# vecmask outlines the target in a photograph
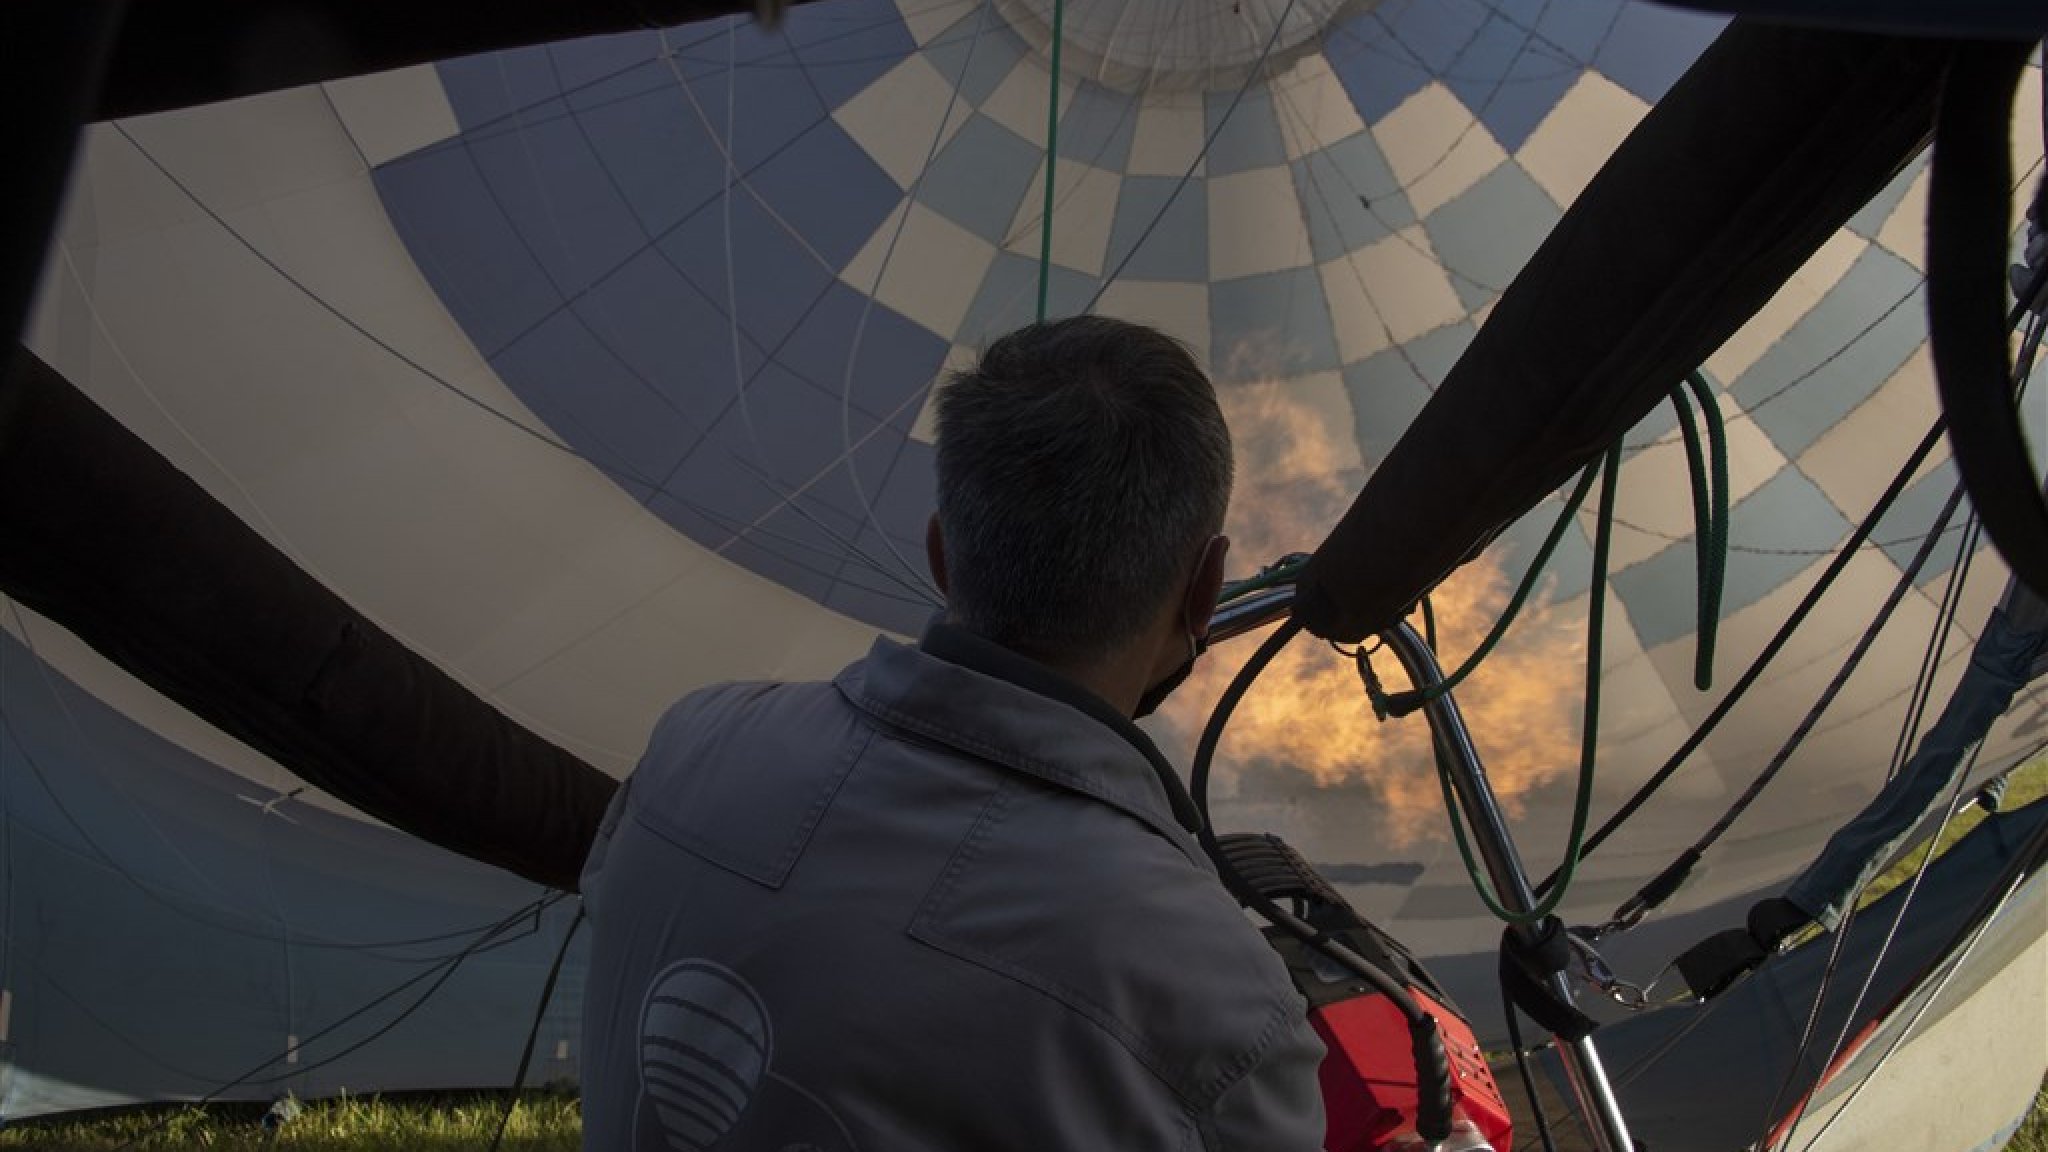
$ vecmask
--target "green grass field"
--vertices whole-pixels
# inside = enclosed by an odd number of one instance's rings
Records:
[[[135,1110],[108,1117],[64,1122],[21,1124],[0,1132],[0,1149],[34,1149],[38,1152],[113,1152],[117,1149],[240,1152],[286,1149],[308,1152],[487,1152],[504,1113],[505,1096],[476,1095],[409,1098],[353,1097],[306,1103],[299,1115],[273,1133],[261,1127],[262,1109],[243,1106]],[[500,1147],[505,1152],[577,1152],[581,1145],[580,1102],[572,1095],[548,1092],[522,1095]]]
[[[245,1105],[135,1110],[108,1117],[20,1124],[0,1132],[0,1150],[31,1149],[44,1152],[123,1152],[129,1148],[157,1152],[263,1152],[272,1148],[311,1152],[487,1152],[503,1115],[505,1096],[475,1095],[401,1098],[355,1097],[306,1103],[298,1116],[272,1134],[259,1125],[262,1109]],[[535,1091],[521,1097],[500,1147],[506,1152],[575,1152],[581,1147],[580,1103],[573,1094]],[[2027,1119],[2007,1147],[2007,1152],[2048,1152],[2048,1080],[2044,1082]],[[2015,771],[2004,804],[2010,809],[2048,794],[2048,755]],[[1862,897],[1864,904],[1911,879],[1923,856],[1916,849],[1874,880]],[[1972,805],[1952,820],[1936,848],[1941,852],[1981,822],[1985,815]]]

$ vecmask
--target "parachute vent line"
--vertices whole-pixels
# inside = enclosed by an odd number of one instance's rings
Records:
[[[1203,141],[1202,146],[1130,247],[1103,278],[1083,311],[1092,313],[1109,288],[1121,274],[1169,211],[1206,158],[1213,145],[1230,122],[1244,97],[1263,69],[1298,1],[1289,0],[1274,25],[1273,31],[1220,117]]]

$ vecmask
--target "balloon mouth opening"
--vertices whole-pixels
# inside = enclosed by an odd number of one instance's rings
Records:
[[[1379,0],[1126,0],[1121,4],[1070,3],[1062,15],[1062,72],[1069,77],[1083,77],[1120,92],[1201,91],[1237,88],[1255,71],[1264,69],[1276,74],[1296,58],[1319,48],[1329,31],[1343,21],[1378,6]],[[1050,59],[1056,0],[991,0],[1000,16],[1042,58]]]

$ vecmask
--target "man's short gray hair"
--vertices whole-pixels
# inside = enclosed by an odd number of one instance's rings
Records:
[[[1152,329],[1105,317],[1084,316],[1026,327],[994,342],[972,369],[956,373],[944,386],[937,405],[938,515],[945,543],[950,606],[955,619],[989,639],[1039,659],[1095,661],[1140,633],[1189,575],[1201,544],[1221,530],[1232,481],[1231,441],[1211,384],[1184,344]]]

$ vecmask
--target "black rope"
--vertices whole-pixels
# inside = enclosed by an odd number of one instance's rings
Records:
[[[1937,518],[1936,527],[1924,540],[1909,564],[1901,571],[1894,587],[1824,690],[1774,756],[1716,822],[1688,851],[1695,858],[1716,843],[1733,825],[1786,766],[1859,667],[1899,604],[1916,585],[1916,578],[1932,554],[1948,522],[1960,506],[1963,494],[1960,486],[1955,487]],[[1941,643],[1938,638],[1929,650],[1938,652]],[[1965,532],[1964,544],[1967,548],[1971,535]]]
[[[1543,1152],[1557,1152],[1549,1121],[1532,1074],[1520,1027],[1519,1013],[1503,980],[1502,987],[1502,1000],[1507,1029],[1518,1075],[1526,1096],[1540,1139]]]
[[[214,1088],[191,1105],[195,1107],[206,1105],[232,1089],[247,1084],[267,1085],[307,1074],[343,1058],[385,1035],[419,1010],[471,956],[516,942],[529,932],[505,939],[497,939],[513,926],[531,916],[537,921],[546,908],[566,897],[564,893],[552,892],[510,914],[460,952],[424,972],[418,973],[383,993],[281,1053],[267,1058],[241,1075]],[[259,1078],[259,1074],[359,1018],[433,975],[440,972],[427,989],[392,1020],[364,1039],[320,1061],[275,1076]],[[180,1113],[167,1113],[158,1124],[129,1138],[112,1152],[122,1152],[163,1133]]]
[[[568,927],[543,985],[532,1023],[525,1041],[507,1102],[495,1135],[489,1147],[491,1152],[499,1152],[525,1083],[540,1030],[571,944],[579,927],[585,919],[585,908],[580,906]]]
[[[1982,745],[1980,741],[1956,776],[1949,800],[1939,823],[1926,842],[1926,851],[1872,960],[1865,980],[1846,1012],[1842,1028],[1821,1064],[1822,1074],[1832,1065],[1853,1026],[1856,1015],[1876,978],[1878,967],[1888,953],[1940,845],[1940,839],[1954,817]],[[1974,553],[1972,549],[1975,535],[1974,529],[1965,533],[1963,554],[1951,574],[1950,589],[1953,594],[1948,600],[1940,625],[1929,646],[1937,649],[1944,646],[1953,624]],[[1789,1148],[1792,1136],[1813,1099],[1810,1091],[1799,1105],[1786,1132],[1785,1145]],[[1835,973],[1832,966],[1816,996],[1816,1015]],[[1796,1060],[1790,1074],[1796,1074]]]
[[[1190,771],[1190,793],[1198,814],[1197,837],[1228,891],[1243,905],[1337,963],[1384,995],[1408,1024],[1417,1075],[1417,1132],[1429,1141],[1440,1142],[1450,1134],[1453,1120],[1452,1076],[1438,1023],[1399,981],[1277,905],[1240,875],[1231,857],[1220,844],[1209,811],[1208,786],[1217,747],[1230,718],[1247,692],[1276,656],[1303,629],[1299,621],[1289,618],[1278,626],[1243,665],[1219,699],[1201,735]]]
[[[1589,856],[1625,823],[1668,781],[1704,742],[1746,694],[1858,553],[1858,549],[1906,488],[1941,439],[1946,427],[1945,419],[1938,417],[1867,515],[1765,647],[1708,716],[1669,757],[1663,766],[1585,841],[1579,856]],[[1535,887],[1538,894],[1546,893],[1559,878],[1555,871]]]

